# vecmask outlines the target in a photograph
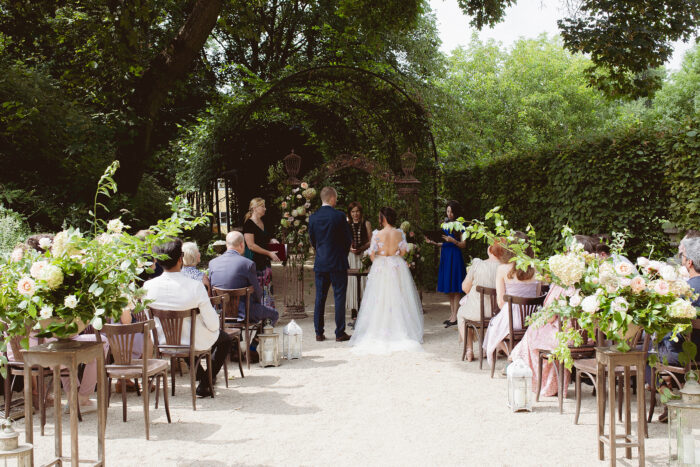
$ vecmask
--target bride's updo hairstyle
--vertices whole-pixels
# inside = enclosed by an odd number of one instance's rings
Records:
[[[380,208],[379,215],[380,225],[382,222],[382,220],[386,220],[389,225],[395,226],[397,217],[395,210],[390,207],[387,206]]]

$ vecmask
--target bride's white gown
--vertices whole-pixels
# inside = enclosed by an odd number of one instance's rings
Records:
[[[400,255],[400,251],[396,251],[392,255],[384,256],[383,245],[378,239],[378,230],[374,230],[369,251],[375,253],[375,259],[369,273],[354,331],[349,343],[353,346],[352,353],[367,354],[386,354],[398,351],[422,351],[423,331],[423,315],[420,299],[406,261]],[[399,245],[399,250],[406,247],[405,236],[402,231],[403,240]]]

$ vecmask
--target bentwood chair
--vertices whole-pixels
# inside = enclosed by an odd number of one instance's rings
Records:
[[[262,333],[263,322],[250,323],[250,300],[255,290],[253,286],[248,287],[235,289],[224,289],[213,287],[213,296],[229,295],[230,299],[229,306],[223,309],[224,316],[223,317],[225,326],[240,329],[243,334],[244,332],[247,368],[250,369],[250,347],[253,336],[252,332]],[[240,300],[245,297],[244,316],[242,320],[239,317],[239,308]],[[240,345],[238,350],[240,355]]]
[[[156,381],[156,396],[155,407],[158,408],[158,401],[161,377],[163,382],[164,405],[168,423],[172,423],[169,408],[167,381],[168,377],[168,361],[148,358],[150,354],[149,336],[151,329],[156,328],[153,319],[129,324],[105,324],[103,330],[108,340],[114,363],[105,366],[108,378],[108,407],[111,396],[111,383],[113,378],[122,381],[121,388],[123,416],[123,422],[127,421],[126,379],[141,378],[145,388],[142,392],[146,439],[149,440],[149,425],[150,421],[149,392],[150,382],[154,377]],[[132,358],[135,339],[138,334],[143,334],[142,353],[142,358],[138,360]]]
[[[480,286],[476,286],[476,290],[479,294],[480,298],[480,320],[465,320],[465,325],[467,329],[471,328],[476,335],[479,347],[479,369],[483,368],[484,353],[483,348],[483,344],[484,334],[492,318],[500,311],[497,302],[497,294],[496,289]],[[465,335],[462,359],[464,361],[466,357],[467,350],[467,340]],[[486,316],[486,312],[487,306],[490,311],[490,316]],[[488,296],[488,303],[486,300]]]
[[[232,349],[237,349],[239,370],[242,378],[245,377],[243,372],[242,363],[242,354],[240,350],[241,335],[242,335],[241,329],[227,326],[225,322],[225,314],[224,310],[230,306],[230,295],[225,294],[217,296],[210,297],[211,304],[219,314],[220,320],[220,330],[232,338]],[[228,387],[228,365],[224,363],[224,370],[226,381],[226,387]],[[233,351],[227,355],[227,360],[230,361]]]
[[[193,410],[196,410],[196,377],[197,369],[202,358],[206,358],[208,382],[211,389],[211,397],[214,398],[211,349],[201,350],[195,350],[195,333],[198,309],[182,310],[164,310],[149,308],[152,317],[159,320],[165,343],[160,344],[156,329],[153,329],[155,347],[159,356],[170,358],[171,368],[175,368],[180,359],[187,359],[189,366],[191,393]],[[182,344],[182,335],[183,325],[186,318],[190,318],[190,332],[188,345]],[[175,396],[175,371],[171,371],[172,395]]]
[[[544,295],[532,298],[515,296],[506,294],[504,298],[508,308],[508,313],[509,331],[507,336],[501,342],[506,342],[509,354],[518,342],[522,339],[528,327],[526,323],[527,318],[533,314],[543,305],[545,297]],[[522,327],[519,329],[514,329],[514,318],[513,314],[515,311],[513,305],[516,305]],[[498,346],[493,353],[493,358],[491,368],[491,378],[493,378],[496,364],[496,359],[498,352]]]

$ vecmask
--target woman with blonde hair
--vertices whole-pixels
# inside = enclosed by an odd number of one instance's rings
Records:
[[[262,304],[271,308],[275,308],[273,295],[271,261],[279,262],[280,260],[274,251],[268,250],[264,248],[271,243],[279,243],[266,231],[262,218],[265,214],[266,210],[264,199],[257,197],[251,200],[249,204],[249,209],[245,216],[245,221],[243,227],[243,231],[245,242],[247,247],[253,254],[253,260],[256,266],[257,276],[260,285],[263,290],[263,297]]]
[[[197,281],[201,281],[205,286],[209,293],[211,290],[210,281],[205,271],[202,271],[196,267],[201,260],[201,254],[197,245],[195,242],[187,242],[182,244],[183,260],[183,266],[181,271],[185,276]]]

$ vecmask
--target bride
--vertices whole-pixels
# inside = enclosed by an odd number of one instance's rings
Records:
[[[403,258],[407,251],[408,246],[403,231],[394,227],[396,220],[396,212],[390,207],[380,208],[379,221],[383,228],[373,232],[369,251],[373,264],[368,277],[354,332],[350,341],[354,353],[386,354],[396,351],[421,351],[423,336],[423,317],[420,299],[407,264]]]

